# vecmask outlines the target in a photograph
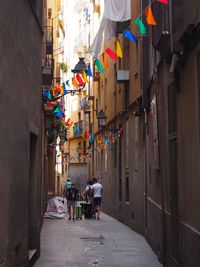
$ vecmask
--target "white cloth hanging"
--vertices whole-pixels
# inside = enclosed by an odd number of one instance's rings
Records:
[[[116,22],[120,22],[125,21],[131,19],[131,0],[107,0],[105,5],[105,9],[102,17],[99,29],[95,37],[90,50],[90,54],[94,57],[98,56],[101,50],[101,47],[103,39],[103,34],[104,36],[104,42],[107,43],[111,37],[115,35],[116,29]]]

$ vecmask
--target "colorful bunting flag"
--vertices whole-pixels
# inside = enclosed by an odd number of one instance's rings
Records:
[[[108,68],[108,63],[107,58],[105,53],[102,54],[102,59],[104,67],[104,68]]]
[[[118,58],[114,51],[110,48],[108,48],[107,47],[106,52],[114,61],[117,61]]]
[[[154,17],[151,7],[152,6],[148,6],[145,10],[144,13],[146,17],[146,20],[149,25],[156,25],[157,24]]]
[[[63,84],[64,92],[62,93],[67,94],[66,86],[64,82]]]
[[[124,37],[128,39],[132,42],[136,42],[137,41],[137,37],[130,31],[129,30],[125,30],[123,34]]]
[[[138,18],[137,17],[134,21],[134,22],[138,27],[141,35],[145,35],[146,34],[146,30],[145,26],[142,21]]]
[[[62,92],[60,86],[55,86],[54,89],[55,90],[61,93]]]
[[[56,107],[53,111],[54,114],[58,112],[60,112],[60,111],[59,107]]]
[[[117,40],[116,43],[116,53],[118,57],[122,58],[123,57],[123,53],[121,48],[119,40]]]
[[[73,77],[72,79],[72,83],[74,87],[78,89],[80,87],[76,79]]]
[[[77,80],[80,86],[84,86],[85,84],[80,74],[77,74],[76,76],[76,80]]]
[[[79,126],[77,133],[79,135],[81,135],[81,130]]]
[[[104,73],[104,69],[99,59],[97,57],[94,62],[95,66],[96,66],[100,73]]]
[[[156,0],[159,2],[165,4],[169,4],[169,0]]]
[[[87,75],[87,76],[92,77],[92,72],[91,71],[90,64],[88,64]]]
[[[66,84],[69,88],[70,87],[69,83],[69,79],[68,81],[67,79]]]
[[[82,76],[85,83],[89,83],[89,79],[88,81],[86,73],[83,69]]]

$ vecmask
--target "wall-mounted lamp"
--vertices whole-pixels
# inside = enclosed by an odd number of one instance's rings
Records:
[[[81,73],[83,72],[81,71],[87,71],[87,66],[86,65],[83,57],[81,57],[80,56],[79,61],[75,66],[74,69],[71,70],[72,72],[76,74]]]
[[[106,121],[107,117],[105,115],[103,111],[100,111],[97,115],[98,122],[98,126],[99,128],[104,130],[105,131],[118,131],[122,129],[120,128],[107,128],[106,125]]]

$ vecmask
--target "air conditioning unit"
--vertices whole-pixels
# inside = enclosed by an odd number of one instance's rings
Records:
[[[117,82],[120,83],[124,83],[129,82],[129,70],[117,70]]]

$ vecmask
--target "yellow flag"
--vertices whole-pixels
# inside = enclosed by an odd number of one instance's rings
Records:
[[[118,57],[122,58],[123,57],[123,53],[120,45],[120,43],[117,39],[116,44],[116,53]]]
[[[82,77],[85,83],[89,83],[88,79],[87,78],[86,72],[83,70],[82,75]]]

